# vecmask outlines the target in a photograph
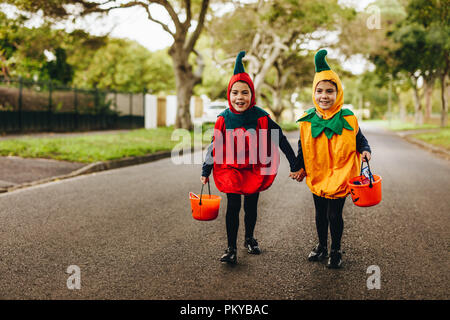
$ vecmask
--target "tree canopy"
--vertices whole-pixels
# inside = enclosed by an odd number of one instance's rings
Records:
[[[0,0],[21,10],[13,19],[0,11],[0,73],[5,77],[19,76],[43,80],[51,79],[60,83],[81,87],[94,87],[111,90],[140,92],[145,89],[152,92],[176,93],[178,98],[177,127],[191,128],[189,104],[192,93],[206,94],[212,99],[226,99],[226,88],[237,52],[244,49],[247,53],[244,62],[254,81],[257,94],[257,103],[270,109],[276,118],[300,100],[305,104],[310,103],[309,87],[314,73],[312,57],[317,49],[325,47],[340,58],[331,62],[349,85],[346,101],[361,105],[361,100],[373,110],[375,115],[382,116],[386,109],[385,99],[390,91],[396,103],[403,106],[399,98],[402,92],[410,92],[418,122],[423,111],[422,100],[425,96],[425,116],[430,113],[433,90],[438,82],[441,91],[442,124],[446,123],[447,112],[446,90],[448,86],[450,22],[448,14],[449,2],[440,0],[377,0],[362,12],[344,6],[336,0],[259,0],[255,1],[183,0],[96,1],[92,0]],[[76,19],[91,14],[107,14],[113,10],[120,10],[135,6],[146,13],[149,20],[157,24],[174,39],[169,49],[151,52],[134,41],[103,36],[93,36],[82,30],[70,32],[55,28],[55,22],[62,19]],[[357,55],[373,63],[375,69],[358,76],[343,70],[340,63]],[[36,13],[43,17],[43,23],[37,27],[27,27],[28,18]],[[154,12],[155,5],[163,8],[170,18],[169,22],[162,21]]]

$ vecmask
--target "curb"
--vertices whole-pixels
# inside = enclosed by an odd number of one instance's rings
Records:
[[[444,148],[433,145],[412,137],[408,135],[402,135],[404,136],[400,136],[409,142],[419,146],[425,149],[430,152],[443,156],[445,159],[450,160],[450,151]]]
[[[450,151],[445,148],[430,144],[421,140],[412,137],[412,135],[422,133],[433,132],[439,129],[421,129],[423,130],[400,131],[396,131],[386,130],[393,133],[407,141],[420,147],[430,152],[441,156],[447,160],[450,160]]]
[[[137,157],[129,157],[120,159],[101,162],[97,162],[89,164],[66,175],[55,176],[35,181],[4,187],[0,187],[0,193],[4,193],[14,191],[20,189],[47,183],[71,178],[82,175],[114,169],[130,166],[151,162],[170,157],[174,151],[162,151],[151,154]],[[189,151],[191,153],[202,150],[202,149],[192,147]],[[177,154],[181,156],[184,154],[184,149],[180,149]]]

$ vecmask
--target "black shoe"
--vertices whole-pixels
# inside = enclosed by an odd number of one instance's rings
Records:
[[[324,259],[328,257],[327,247],[322,247],[319,243],[310,253],[308,257],[308,261],[321,261]]]
[[[261,249],[260,249],[256,240],[257,239],[251,238],[246,238],[244,243],[244,247],[247,248],[249,254],[259,254],[261,253]]]
[[[331,250],[330,253],[330,257],[328,261],[327,267],[331,269],[337,269],[341,268],[342,262],[342,252],[339,250]]]
[[[232,264],[236,264],[237,262],[237,255],[236,248],[230,247],[228,247],[224,255],[221,256],[220,261]]]

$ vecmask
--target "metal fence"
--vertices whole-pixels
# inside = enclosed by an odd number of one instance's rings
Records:
[[[6,79],[0,77],[0,133],[19,132],[60,131],[82,131],[112,129],[130,129],[144,127],[145,92],[137,94],[133,93],[98,90],[88,90],[72,87],[59,86],[51,82],[41,82],[22,79]]]

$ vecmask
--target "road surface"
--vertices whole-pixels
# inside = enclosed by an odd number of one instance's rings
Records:
[[[191,216],[188,193],[200,191],[201,164],[175,164],[169,159],[75,178],[24,189],[0,195],[0,299],[222,299],[449,299],[450,189],[450,163],[392,134],[373,127],[362,127],[373,151],[372,171],[383,178],[383,201],[375,207],[358,208],[348,198],[344,209],[343,270],[328,270],[324,263],[307,262],[307,255],[316,243],[313,198],[305,183],[298,183],[288,178],[288,164],[283,155],[279,173],[272,187],[260,195],[258,218],[255,234],[263,251],[260,256],[248,255],[243,247],[243,211],[238,240],[238,264],[234,266],[221,264],[218,260],[226,247],[225,216],[226,202],[222,203],[218,219],[208,222],[194,221]],[[371,265],[380,270],[380,289],[368,289],[368,279],[374,275]],[[295,151],[297,133],[288,135]],[[81,278],[74,278],[78,273],[68,266],[79,268]],[[213,184],[212,193],[219,194]],[[68,289],[78,285],[81,289]]]

